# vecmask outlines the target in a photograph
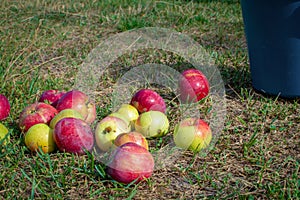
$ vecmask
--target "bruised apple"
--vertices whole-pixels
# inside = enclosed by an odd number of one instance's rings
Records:
[[[126,143],[131,142],[135,143],[143,147],[148,150],[148,142],[147,140],[141,133],[133,131],[134,132],[125,133],[121,133],[123,134],[118,135],[114,141],[114,144],[119,147],[120,146]]]
[[[140,90],[134,94],[131,100],[130,104],[134,106],[140,113],[146,112],[152,110],[159,111],[165,113],[166,111],[166,105],[164,99],[156,92],[150,89],[142,89]]]
[[[40,97],[38,101],[41,102],[47,103],[53,106],[54,107],[56,107],[58,101],[65,93],[64,91],[56,90],[47,90],[43,92]]]
[[[0,121],[3,120],[9,116],[10,110],[10,104],[6,96],[2,94],[0,94]]]
[[[175,126],[174,133],[173,137],[175,145],[181,148],[190,150],[194,152],[198,152],[207,147],[210,143],[212,139],[212,132],[209,126],[204,120],[196,118],[188,118],[186,119],[185,119]]]
[[[59,121],[56,124],[53,132],[53,136],[57,146],[60,151],[72,153],[80,155],[85,154],[85,151],[89,151],[93,148],[94,142],[94,138],[92,130],[88,123],[83,120],[75,118],[64,118]]]
[[[181,75],[179,82],[179,96],[180,100],[184,103],[193,103],[199,101],[207,96],[209,92],[209,83],[206,77],[200,70],[194,69],[188,69],[181,73],[183,74]]]
[[[129,142],[122,145],[113,152],[112,159],[108,164],[108,168],[107,173],[115,180],[119,182],[127,184],[136,181],[135,184],[151,176],[153,172],[154,168],[154,160],[152,154],[148,150],[141,146],[135,143]]]
[[[90,124],[96,119],[96,109],[95,105],[89,98],[86,94],[80,91],[76,90],[72,90],[67,92],[58,100],[57,105],[56,107],[59,112],[65,109],[73,109],[80,113],[83,117],[86,122]]]
[[[58,112],[54,107],[48,104],[41,102],[37,102],[32,104],[31,104],[24,108],[19,117],[19,128],[24,132],[25,132],[32,126],[36,124],[41,123],[49,124],[50,122],[53,118]]]
[[[108,151],[112,146],[113,148],[113,142],[118,135],[122,133],[127,133],[131,131],[130,127],[128,125],[125,121],[120,118],[112,116],[108,116],[104,118],[97,124],[95,132],[95,137],[97,146],[103,151]]]

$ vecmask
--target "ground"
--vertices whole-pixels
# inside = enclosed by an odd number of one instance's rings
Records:
[[[17,1],[3,0],[0,6],[0,71],[1,93],[8,97],[12,106],[10,117],[3,122],[11,131],[10,143],[0,148],[0,196],[4,199],[18,198],[43,199],[47,198],[64,199],[207,199],[300,199],[299,161],[300,143],[300,108],[299,99],[285,99],[261,94],[252,89],[247,48],[240,5],[238,0],[208,1],[204,0],[194,1],[118,1],[82,1],[78,0],[58,1]],[[144,27],[164,27],[186,34],[202,46],[215,61],[225,84],[227,113],[224,126],[213,149],[205,156],[195,155],[190,152],[185,152],[177,158],[175,162],[167,167],[156,169],[150,179],[136,185],[124,185],[111,180],[105,172],[105,166],[97,160],[94,154],[79,156],[57,152],[51,154],[31,153],[24,144],[24,134],[17,128],[18,116],[25,106],[37,100],[40,94],[47,89],[70,90],[73,86],[79,67],[93,48],[106,38],[125,31]],[[160,50],[145,50],[123,55],[113,62],[101,78],[98,89],[93,92],[97,98],[97,116],[99,120],[111,111],[111,93],[117,77],[136,66],[146,63],[156,63],[178,67],[185,61],[173,53]]]

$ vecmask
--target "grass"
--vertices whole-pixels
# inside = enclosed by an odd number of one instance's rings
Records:
[[[289,100],[262,95],[252,90],[247,52],[240,6],[238,0],[216,1],[142,1],[91,1],[70,0],[66,1],[15,1],[3,0],[0,6],[0,82],[1,92],[8,97],[12,106],[10,117],[3,122],[10,130],[10,143],[0,148],[0,197],[6,199],[115,199],[300,199],[299,161],[300,163],[300,107],[299,100]],[[124,185],[111,180],[105,172],[105,166],[97,161],[94,154],[79,156],[63,153],[43,154],[30,152],[24,145],[24,135],[17,127],[19,113],[27,105],[37,100],[42,91],[55,88],[67,90],[72,89],[78,69],[91,50],[97,46],[102,39],[127,30],[148,26],[169,28],[187,34],[203,46],[215,60],[224,80],[226,89],[227,113],[225,125],[214,148],[204,157],[186,152],[178,158],[174,164],[162,169],[156,170],[150,179],[136,185]],[[184,60],[169,52],[151,50],[124,55],[111,64],[111,69],[122,69],[126,70],[144,63],[156,63],[179,67]],[[113,85],[117,81],[109,69],[102,77],[97,92],[97,102],[98,120],[108,114],[112,108],[110,99]]]

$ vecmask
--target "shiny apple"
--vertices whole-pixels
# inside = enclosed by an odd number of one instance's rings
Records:
[[[54,140],[59,150],[63,152],[67,152],[76,154],[81,155],[86,153],[86,151],[91,151],[94,145],[94,135],[91,128],[89,124],[83,120],[75,118],[64,118],[57,122],[55,126],[53,133]]]
[[[202,149],[207,148],[210,143],[212,139],[212,132],[209,126],[204,120],[195,118],[189,118],[185,119],[175,126],[173,137],[175,145],[181,148],[195,152],[200,152]]]
[[[57,105],[56,107],[59,112],[65,109],[73,109],[77,111],[83,116],[85,121],[90,124],[93,123],[96,118],[96,109],[95,105],[89,98],[86,94],[80,91],[76,90],[72,90],[67,92],[58,100]]]
[[[194,69],[188,69],[184,71],[183,71],[180,78],[179,83],[179,96],[180,100],[184,103],[191,103],[199,101],[204,98],[209,94],[209,83],[206,77],[200,70]]]
[[[158,111],[165,113],[166,111],[166,105],[164,99],[156,92],[150,89],[142,89],[140,90],[134,94],[131,100],[130,104],[134,106],[140,113],[146,112],[151,110]]]
[[[103,151],[107,151],[111,149],[113,146],[113,142],[118,135],[122,133],[127,133],[131,131],[131,130],[127,123],[123,120],[117,117],[112,116],[108,116],[104,118],[97,124],[95,132],[95,137],[97,146]]]
[[[54,107],[48,104],[41,102],[36,102],[25,107],[21,113],[20,112],[19,121],[19,127],[23,132],[27,132],[28,129],[32,126],[36,124],[41,123],[49,124],[52,119],[58,112]]]
[[[149,149],[148,145],[148,141],[147,140],[141,133],[133,131],[134,132],[125,133],[121,133],[123,134],[118,135],[114,141],[114,145],[116,145],[118,147],[126,143],[131,142],[135,143],[143,147],[148,150]]]
[[[56,107],[58,101],[65,93],[64,91],[56,90],[47,90],[43,92],[40,97],[38,101],[41,102],[47,103],[53,106],[54,107]]]
[[[10,112],[10,104],[6,96],[2,94],[0,94],[0,120],[3,120],[9,116]]]
[[[159,111],[149,111],[141,114],[138,118],[135,123],[135,130],[140,133],[144,135],[146,138],[150,138],[161,137],[167,134],[169,127],[169,121],[166,115],[163,113]]]
[[[112,156],[112,158],[108,165],[107,173],[115,180],[119,182],[127,184],[136,181],[135,183],[142,181],[149,177],[153,174],[154,166],[154,160],[152,154],[146,149],[138,144],[129,142],[124,144],[115,150]]]

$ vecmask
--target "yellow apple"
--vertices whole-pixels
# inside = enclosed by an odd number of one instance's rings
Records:
[[[77,111],[73,109],[66,109],[61,111],[51,120],[49,125],[51,129],[54,129],[56,124],[57,124],[57,122],[64,118],[70,118],[70,117],[79,119],[84,120],[83,116]]]
[[[29,128],[25,135],[25,145],[32,151],[38,151],[40,147],[41,149],[44,153],[48,153],[52,152],[56,149],[56,145],[53,136],[53,131],[47,124],[39,123],[40,124],[36,124]]]
[[[0,144],[1,142],[4,146],[9,140],[9,135],[7,135],[9,131],[8,130],[1,122],[0,124]],[[5,141],[2,141],[3,140]]]

